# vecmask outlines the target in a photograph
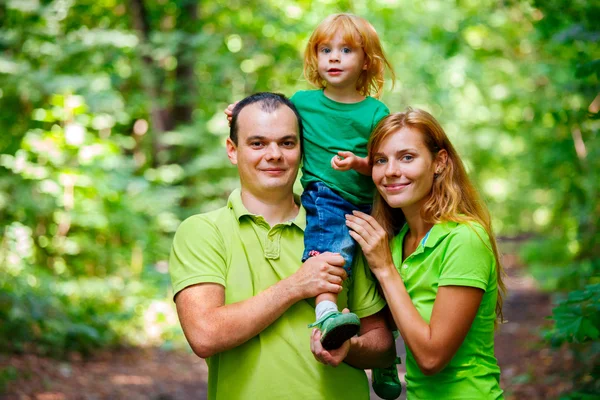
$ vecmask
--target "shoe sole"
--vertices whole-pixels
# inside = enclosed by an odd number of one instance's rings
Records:
[[[401,396],[402,390],[402,386],[398,389],[396,388],[392,389],[388,387],[389,388],[382,389],[384,388],[377,388],[376,390],[376,384],[373,384],[373,389],[376,394],[382,399],[389,400],[394,400]],[[386,392],[386,390],[390,390],[390,392]]]
[[[327,335],[321,343],[325,350],[333,350],[339,348],[344,342],[357,334],[359,330],[360,326],[358,325],[342,325],[332,329]]]

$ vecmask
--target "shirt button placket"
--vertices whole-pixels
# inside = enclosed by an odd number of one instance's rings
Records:
[[[265,256],[270,259],[277,259],[279,256],[279,241],[280,229],[277,225],[268,231],[267,235]]]

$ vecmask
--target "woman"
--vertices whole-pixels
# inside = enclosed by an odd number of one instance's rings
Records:
[[[403,113],[391,114],[379,123],[369,142],[369,160],[373,168],[372,176],[378,190],[372,216],[359,212],[347,216],[347,224],[354,239],[359,243],[386,298],[394,321],[404,340],[407,350],[407,395],[409,399],[498,399],[503,397],[499,384],[500,369],[494,356],[494,331],[498,317],[502,318],[502,299],[497,289],[503,292],[502,271],[488,213],[467,175],[461,160],[438,122],[426,111],[409,109]]]

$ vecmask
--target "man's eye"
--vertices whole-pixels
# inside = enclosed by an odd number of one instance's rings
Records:
[[[285,141],[287,142],[283,142],[283,146],[289,148],[291,148],[295,147],[296,143],[297,142],[291,141]]]
[[[251,141],[250,146],[254,147],[258,147],[262,146],[262,142],[256,141],[257,142],[252,142]]]

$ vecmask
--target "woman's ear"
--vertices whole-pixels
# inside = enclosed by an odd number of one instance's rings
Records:
[[[447,150],[443,149],[439,151],[438,150],[435,161],[435,174],[437,175],[441,174],[446,167],[447,165],[448,159],[448,155]]]

